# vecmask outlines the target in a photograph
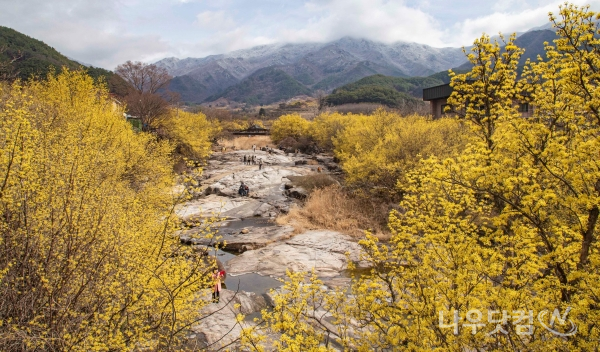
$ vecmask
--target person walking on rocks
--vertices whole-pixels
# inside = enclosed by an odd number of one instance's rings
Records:
[[[262,168],[262,164],[263,165],[262,159],[259,159],[258,163],[259,161],[259,170],[263,169]]]
[[[220,298],[221,286],[221,281],[222,273],[217,269],[216,267],[212,275],[214,283],[213,290],[212,299],[214,303],[219,303]]]
[[[256,149],[256,144],[253,144],[252,147],[254,153]]]
[[[246,155],[244,155],[243,160],[244,164],[246,164],[247,159]]]

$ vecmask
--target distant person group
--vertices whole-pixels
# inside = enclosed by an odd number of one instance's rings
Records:
[[[242,158],[244,165],[254,165],[258,164],[260,170],[262,170],[263,162],[262,158],[258,158],[254,155],[244,155]],[[249,187],[241,180],[240,186],[237,193],[241,196],[249,196]],[[261,150],[269,152],[269,154],[273,154],[273,150],[267,145],[265,147],[261,148]],[[252,151],[255,152],[257,147],[254,143],[252,146]],[[235,173],[233,177],[235,179]]]
[[[254,165],[258,164],[259,166],[259,170],[263,169],[262,168],[263,163],[262,158],[256,158],[256,156],[252,155],[253,156],[248,156],[244,155],[242,159],[244,164],[247,165]]]
[[[252,165],[256,164],[256,157],[255,155],[249,156],[244,155],[243,157],[243,161],[245,165],[249,165],[252,164]]]

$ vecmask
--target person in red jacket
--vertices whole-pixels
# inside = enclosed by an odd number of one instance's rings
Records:
[[[221,278],[224,276],[222,272],[217,269],[215,269],[213,273],[213,278],[214,282],[213,287],[213,293],[212,298],[213,302],[218,303],[219,303],[221,288]]]

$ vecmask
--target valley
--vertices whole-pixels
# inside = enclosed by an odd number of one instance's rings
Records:
[[[314,229],[298,233],[290,224],[278,224],[277,217],[289,212],[290,208],[303,206],[298,197],[308,195],[301,187],[292,185],[294,177],[308,177],[320,174],[316,168],[325,169],[324,164],[332,164],[332,156],[322,155],[287,154],[277,148],[271,153],[262,150],[242,149],[231,150],[231,146],[257,144],[261,147],[274,145],[263,137],[240,137],[225,143],[227,152],[215,151],[210,158],[202,176],[196,198],[179,205],[176,211],[183,221],[215,217],[225,219],[212,225],[217,231],[217,239],[198,236],[205,226],[183,230],[177,234],[181,240],[201,252],[206,250],[222,263],[227,275],[220,303],[207,305],[199,314],[208,317],[190,328],[192,332],[187,344],[196,348],[217,350],[238,340],[242,328],[254,324],[250,318],[240,323],[236,319],[237,312],[252,317],[274,305],[272,288],[276,289],[281,286],[287,271],[314,271],[329,287],[348,287],[351,279],[346,272],[348,259],[359,263],[360,246],[351,237],[339,232],[323,229]],[[256,165],[245,165],[242,161],[244,155],[254,156],[265,161],[261,169]],[[242,197],[237,192],[240,182],[247,184],[250,189],[249,197]]]

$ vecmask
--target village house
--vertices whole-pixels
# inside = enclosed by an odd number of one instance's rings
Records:
[[[453,90],[449,83],[441,85],[423,89],[423,101],[430,101],[431,114],[435,120],[448,113],[444,110],[448,105],[447,100],[450,96]],[[529,117],[533,116],[533,106],[528,103],[515,102],[515,105],[518,105],[518,110],[521,114],[522,117]]]
[[[270,131],[267,129],[259,126],[255,124],[254,124],[248,128],[249,129],[233,132],[234,135],[245,135],[249,136],[258,135],[268,135]]]

